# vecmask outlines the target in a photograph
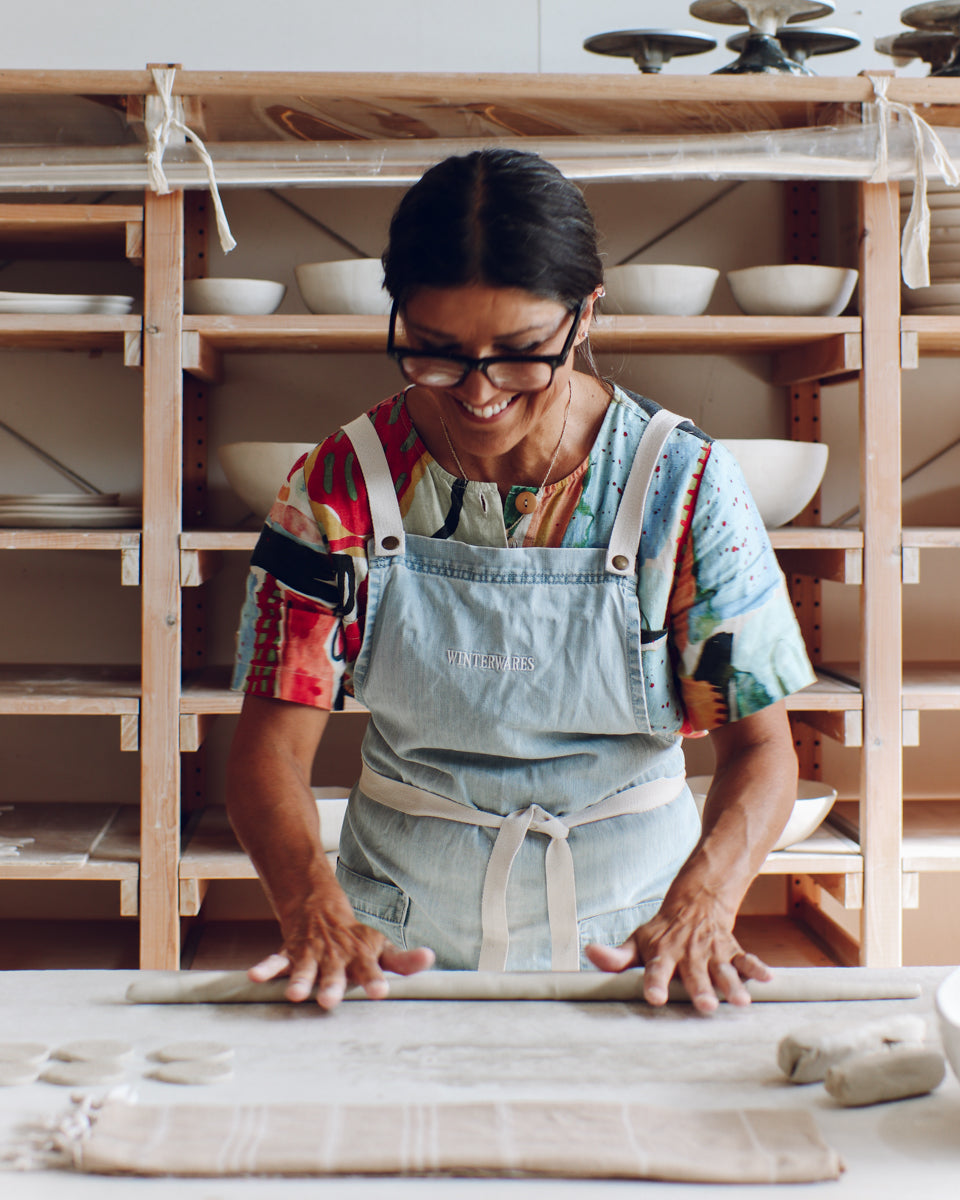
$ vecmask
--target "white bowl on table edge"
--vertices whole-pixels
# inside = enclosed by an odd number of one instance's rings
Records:
[[[775,528],[787,523],[799,514],[816,494],[825,473],[830,449],[827,444],[779,439],[723,439],[722,443],[737,460],[761,518],[767,528]]]
[[[956,967],[939,985],[935,994],[935,1005],[942,1045],[956,1077],[960,1079],[960,967]]]
[[[383,269],[380,259],[353,259],[301,264],[295,268],[297,283],[306,307],[314,314],[388,315],[392,305],[391,297],[383,286]]]
[[[321,825],[321,833],[323,849],[327,854],[338,852],[341,830],[349,798],[349,791],[343,788],[333,787],[313,787],[311,790],[316,801]]]
[[[284,298],[286,287],[283,283],[269,280],[242,278],[209,277],[186,280],[184,284],[184,313],[192,315],[264,315],[274,313]]]
[[[836,316],[843,312],[851,300],[859,275],[856,269],[810,264],[789,263],[744,268],[727,272],[727,279],[737,305],[745,314],[772,316]]]
[[[602,312],[612,314],[665,315],[701,315],[709,305],[719,274],[718,270],[708,267],[670,264],[625,264],[607,269],[604,273],[605,294],[600,303]]]
[[[837,791],[818,780],[798,780],[797,796],[792,813],[772,849],[781,850],[806,840],[822,824],[837,798]],[[713,776],[704,775],[687,777],[687,782],[701,815]]]
[[[226,443],[218,447],[217,454],[219,462],[229,485],[236,495],[245,502],[260,520],[266,517],[295,462],[303,455],[313,450],[316,443],[256,442]]]

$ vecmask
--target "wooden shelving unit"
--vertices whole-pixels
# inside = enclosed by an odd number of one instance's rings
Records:
[[[251,879],[252,869],[213,807],[182,830],[180,755],[201,748],[211,722],[240,708],[221,668],[181,673],[183,591],[213,577],[229,554],[250,553],[256,532],[195,527],[182,519],[184,430],[198,413],[195,387],[219,380],[225,354],[366,354],[382,352],[387,324],[383,318],[295,316],[182,318],[182,281],[196,270],[196,233],[179,190],[137,205],[0,205],[0,255],[63,257],[94,252],[144,263],[144,317],[0,317],[0,347],[114,352],[143,372],[144,531],[0,531],[0,550],[113,550],[119,554],[122,581],[142,589],[142,654],[130,671],[80,666],[34,668],[8,663],[0,672],[0,717],[9,714],[117,715],[126,747],[139,750],[141,771],[139,843],[124,810],[89,835],[99,848],[59,878],[90,878],[107,863],[124,890],[123,912],[138,912],[141,965],[167,969],[179,965],[181,913],[198,912],[208,879]],[[763,873],[789,877],[797,888],[790,928],[809,922],[818,945],[833,945],[837,959],[879,966],[899,964],[902,879],[955,853],[927,854],[922,845],[947,847],[960,827],[960,802],[942,804],[921,829],[922,809],[901,805],[901,750],[909,714],[925,708],[960,708],[960,667],[906,674],[901,694],[901,579],[923,547],[960,547],[960,531],[900,531],[900,373],[926,354],[960,354],[960,318],[902,317],[899,311],[899,210],[897,184],[857,183],[860,205],[860,316],[835,318],[600,318],[591,339],[597,352],[765,356],[771,382],[791,389],[791,412],[805,414],[820,383],[859,378],[860,529],[825,529],[810,523],[773,532],[773,541],[788,576],[808,581],[834,580],[860,587],[861,641],[853,668],[822,666],[817,683],[788,701],[796,725],[860,750],[860,798],[806,843],[770,856]],[[647,77],[275,74],[177,72],[174,93],[214,154],[222,182],[255,186],[409,181],[436,155],[477,136],[556,149],[566,167],[585,178],[604,177],[613,156],[622,178],[647,137],[705,135],[721,130],[776,130],[853,123],[874,94],[868,79],[733,77]],[[0,109],[10,96],[29,117],[31,97],[83,98],[124,117],[128,134],[115,145],[56,147],[0,146],[0,189],[144,188],[142,115],[154,82],[148,72],[1,72]],[[890,100],[922,105],[933,124],[960,124],[960,83],[928,79],[890,81]],[[822,892],[862,913],[859,943],[834,930],[817,905]],[[168,163],[173,186],[201,188],[206,182],[195,164]],[[15,872],[0,860],[0,885]]]

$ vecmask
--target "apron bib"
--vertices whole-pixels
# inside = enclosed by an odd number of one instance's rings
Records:
[[[363,774],[351,797],[341,842],[338,876],[360,919],[380,929],[398,946],[430,945],[446,969],[579,969],[581,942],[621,940],[655,912],[665,890],[699,835],[699,820],[684,779],[680,739],[663,729],[680,725],[664,630],[645,631],[637,595],[637,566],[646,495],[666,438],[682,419],[661,409],[646,425],[607,548],[489,548],[406,533],[383,449],[366,414],[345,427],[365,477],[373,520],[364,642],[354,669],[354,693],[371,714],[363,745]]]

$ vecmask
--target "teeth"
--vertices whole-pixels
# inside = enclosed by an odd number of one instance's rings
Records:
[[[500,403],[486,406],[481,409],[476,408],[462,401],[460,402],[465,409],[472,415],[485,419],[491,418],[504,410],[509,404],[511,400],[507,399]]]

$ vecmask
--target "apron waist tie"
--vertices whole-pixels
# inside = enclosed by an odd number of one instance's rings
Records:
[[[618,792],[566,818],[559,818],[536,804],[505,816],[474,808],[417,787],[385,777],[363,763],[358,787],[366,797],[395,811],[410,815],[445,819],[498,830],[484,878],[481,913],[482,942],[478,970],[504,972],[508,953],[507,890],[513,863],[528,832],[540,833],[551,838],[545,857],[547,909],[551,936],[551,966],[554,971],[579,971],[579,933],[573,856],[567,840],[571,828],[600,820],[643,812],[668,804],[680,794],[686,778],[682,775],[656,780]]]

